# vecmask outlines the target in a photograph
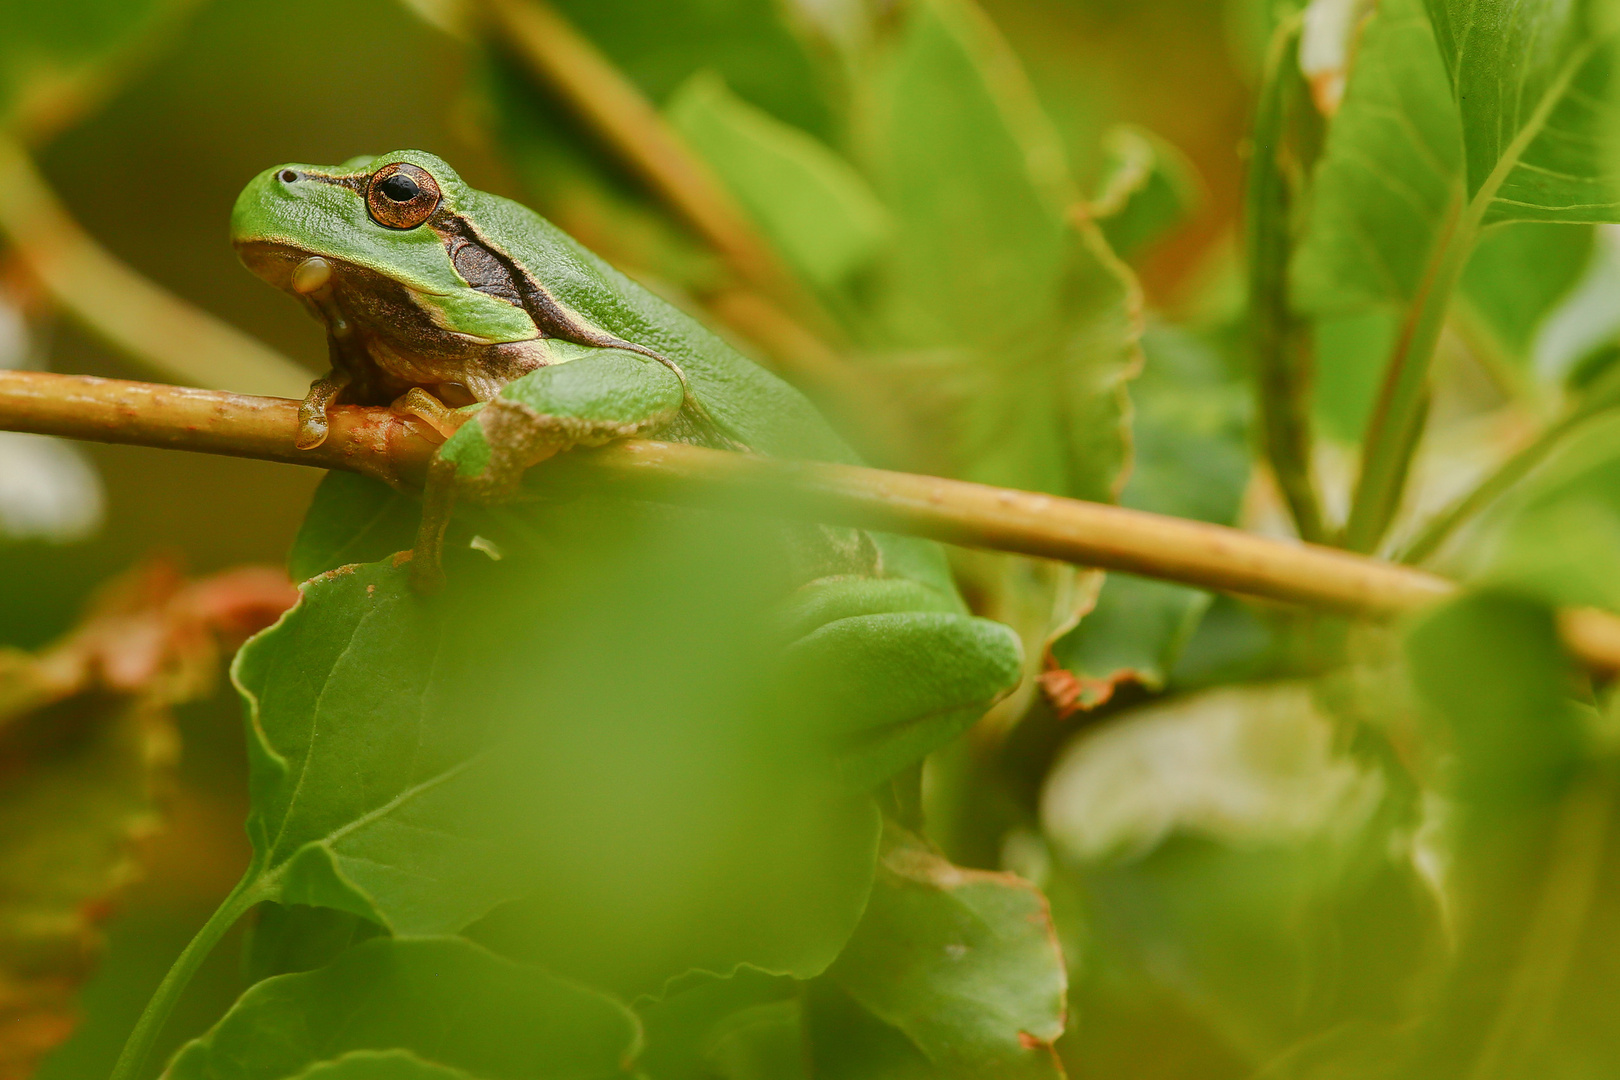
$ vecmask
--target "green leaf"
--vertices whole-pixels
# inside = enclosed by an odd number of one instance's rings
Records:
[[[289,576],[300,582],[349,564],[377,561],[413,547],[420,513],[420,503],[377,480],[342,471],[329,472],[320,482],[288,557]]]
[[[1032,332],[1049,341],[1062,319],[1068,263],[1073,249],[1064,216],[1078,195],[1068,174],[1059,139],[1043,115],[1006,44],[983,13],[963,0],[919,0],[876,59],[867,78],[871,100],[859,102],[854,124],[863,164],[897,222],[895,241],[876,273],[876,312],[887,335],[902,347],[988,346],[1003,354]]]
[[[1151,330],[1144,338],[1146,364],[1133,385],[1136,461],[1120,502],[1132,508],[1229,525],[1235,523],[1251,472],[1247,426],[1248,396],[1216,350],[1185,332],[1164,328]],[[1094,607],[1074,630],[1052,645],[1052,658],[1077,681],[1045,677],[1049,695],[1059,707],[1101,705],[1119,684],[1132,680],[1154,690],[1162,689],[1183,646],[1195,630],[1212,597],[1207,592],[1121,574],[1109,574]]]
[[[824,289],[838,285],[870,259],[888,234],[888,213],[853,166],[822,143],[733,95],[720,76],[707,70],[696,75],[674,94],[666,110],[672,125],[715,170],[780,251],[809,282]]]
[[[1578,715],[1566,698],[1570,663],[1562,650],[1552,610],[1535,601],[1504,594],[1479,593],[1456,600],[1422,618],[1408,633],[1407,648],[1411,680],[1434,725],[1434,736],[1455,755],[1450,794],[1466,804],[1498,814],[1529,805],[1544,804],[1564,791],[1583,753],[1584,739]]]
[[[1386,308],[1374,308],[1358,314],[1321,318],[1313,322],[1316,377],[1312,390],[1314,417],[1323,430],[1342,445],[1353,446],[1361,441],[1378,396],[1384,366],[1400,330],[1400,313]]]
[[[1127,259],[1197,214],[1205,194],[1195,165],[1173,145],[1148,130],[1132,125],[1118,125],[1104,134],[1100,145],[1105,159],[1089,206],[1112,249]]]
[[[871,269],[864,328],[875,378],[891,385],[930,439],[897,466],[1017,488],[1112,502],[1127,458],[1125,382],[1139,360],[1136,286],[1093,224],[1069,219],[1078,199],[1058,137],[1036,102],[1016,59],[987,17],[967,0],[919,0],[879,42],[858,75],[866,91],[854,101],[852,124],[858,159],[896,222],[893,240]],[[1031,664],[1038,664],[1053,630],[1073,624],[1072,573],[1051,574],[995,560],[967,566],[987,612],[1019,629]]]
[[[1457,111],[1447,84],[1445,67],[1420,0],[1383,0],[1365,26],[1340,110],[1334,118],[1314,180],[1310,219],[1292,269],[1294,299],[1304,313],[1320,317],[1356,314],[1375,307],[1403,308],[1419,295],[1452,206],[1460,191],[1463,154]]]
[[[888,1042],[898,1067],[869,1070],[852,1051],[861,1045],[860,1028],[869,1025],[856,1019],[854,1038],[836,1011],[811,1016],[811,1041],[818,1075],[923,1075],[943,1077],[1061,1077],[1063,1073],[1052,1046],[1064,1029],[1066,976],[1045,900],[1035,887],[1015,876],[953,867],[916,838],[890,826],[877,882],[867,912],[845,951],[825,977],[874,1021],[893,1030]]]
[[[1064,939],[1078,938],[1084,949],[1072,957],[1076,1055],[1133,1061],[1144,1052],[1129,1041],[1162,1032],[1195,1061],[1222,1061],[1219,1072],[1191,1066],[1158,1075],[1249,1075],[1293,1045],[1343,1025],[1379,1019],[1417,985],[1440,934],[1439,910],[1413,859],[1410,797],[1374,758],[1347,750],[1348,734],[1318,705],[1310,684],[1290,682],[1222,687],[1131,710],[1080,734],[1064,749],[1042,792],[1041,819],[1058,860],[1055,874],[1077,895]]]
[[[646,1048],[636,1065],[651,1080],[754,1080],[787,1079],[803,1075],[800,1000],[801,984],[787,978],[766,975],[756,969],[742,968],[727,978],[697,971],[669,986],[657,1000],[642,1000],[636,1004],[646,1035]]]
[[[600,1080],[627,1075],[626,1067],[640,1040],[635,1015],[607,996],[528,967],[506,961],[469,942],[445,937],[408,940],[377,939],[352,949],[317,971],[272,978],[249,989],[208,1033],[183,1047],[163,1075],[166,1080],[283,1080],[294,1076],[338,1080],[405,1077],[438,1080],[470,1075],[483,1080]],[[351,1051],[406,1051],[360,1056]]]
[[[318,1063],[288,1080],[478,1080],[462,1070],[427,1062],[408,1051],[399,1050],[377,1051],[362,1050],[346,1053],[330,1061]]]
[[[1550,313],[1579,285],[1591,262],[1594,249],[1594,230],[1588,227],[1526,222],[1502,226],[1483,235],[1461,280],[1459,298],[1465,322],[1475,331],[1475,343],[1488,362],[1504,363],[1521,378],[1530,373],[1536,336]]]
[[[1461,111],[1468,198],[1483,202],[1481,222],[1513,221],[1602,222],[1620,220],[1620,178],[1616,177],[1607,136],[1616,119],[1610,104],[1610,76],[1615,60],[1615,30],[1592,0],[1528,0],[1508,6],[1493,0],[1425,0]]]
[[[715,71],[738,96],[785,123],[825,139],[832,131],[832,119],[823,91],[823,82],[805,42],[793,32],[783,6],[771,0],[671,0],[652,5],[639,0],[554,0],[555,5],[657,104],[665,104],[695,73]]]
[[[475,923],[482,939],[601,984],[646,991],[694,966],[723,972],[743,963],[806,977],[829,964],[859,917],[872,874],[878,820],[870,796],[849,790],[814,701],[781,700],[776,686],[784,643],[773,606],[791,590],[782,529],[709,515],[580,498],[507,517],[503,563],[460,548],[450,552],[451,586],[433,601],[417,597],[393,562],[342,567],[305,583],[303,601],[280,624],[244,647],[234,673],[250,705],[253,812],[249,821],[262,894],[279,902],[338,908],[403,934],[457,932]]]
[[[245,944],[242,968],[250,983],[275,976],[312,970],[323,966],[348,948],[383,933],[379,926],[350,913],[329,908],[263,902],[255,908]]]
[[[1569,437],[1547,462],[1485,522],[1473,544],[1469,579],[1479,586],[1511,591],[1551,605],[1594,606],[1620,612],[1620,452],[1620,419],[1611,414],[1591,420]]]

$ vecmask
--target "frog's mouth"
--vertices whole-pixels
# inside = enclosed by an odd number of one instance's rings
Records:
[[[331,275],[334,280],[362,271],[360,267],[344,264],[339,268],[340,260],[331,259],[285,244],[261,240],[235,242],[235,248],[241,261],[250,271],[278,289],[300,295],[307,295],[307,290],[294,284],[300,267],[318,258],[337,271]]]

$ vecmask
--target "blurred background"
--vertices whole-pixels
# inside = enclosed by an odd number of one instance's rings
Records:
[[[296,394],[296,378],[245,346],[179,358],[113,338],[96,317],[116,310],[89,286],[77,301],[49,281],[39,254],[80,243],[41,208],[51,198],[116,261],[317,375],[327,353],[321,327],[238,265],[225,235],[231,204],[247,179],[277,162],[329,163],[409,146],[441,154],[474,186],[526,202],[812,395],[875,463],[1096,499],[1289,534],[1288,509],[1266,469],[1254,467],[1242,258],[1247,165],[1269,42],[1294,7],[1260,0],[985,0],[939,32],[980,66],[958,99],[919,43],[909,68],[868,48],[905,7],[878,0],[557,0],[551,5],[720,175],[745,235],[703,222],[635,151],[636,136],[600,124],[545,64],[574,56],[513,0],[463,7],[448,0],[0,0],[0,139],[0,203],[0,365]],[[1368,689],[1348,674],[1311,697],[1294,682],[1361,648],[1383,655],[1341,626],[1133,579],[961,553],[955,566],[975,610],[1015,625],[1032,649],[1026,689],[988,720],[993,761],[970,748],[931,763],[931,824],[958,863],[1017,869],[1048,887],[1076,967],[1068,1066],[1073,1076],[1247,1077],[1275,1061],[1334,1055],[1420,990],[1446,919],[1416,854],[1397,871],[1367,854],[1381,842],[1412,844],[1423,796],[1395,788],[1402,726],[1380,719],[1373,750],[1324,719],[1321,693],[1365,709]],[[125,447],[0,439],[0,642],[14,651],[56,648],[90,610],[153,619],[167,645],[151,668],[191,680],[75,687],[76,700],[118,693],[163,717],[146,723],[143,762],[167,777],[169,712],[184,750],[162,787],[166,827],[133,810],[103,828],[138,841],[136,863],[78,868],[98,881],[55,933],[79,961],[54,969],[21,929],[0,940],[46,976],[0,985],[0,1015],[26,1034],[0,1049],[0,1078],[103,1076],[153,984],[247,861],[240,704],[220,673],[220,654],[275,612],[273,581],[212,576],[242,565],[281,567],[320,474],[287,466]],[[1435,413],[1444,429],[1419,472],[1419,505],[1437,506],[1523,442],[1573,370],[1602,371],[1617,318],[1601,286],[1616,273],[1605,233],[1578,225],[1498,253],[1503,264],[1544,259],[1544,297],[1460,315],[1444,343]],[[1338,516],[1391,324],[1375,312],[1327,324],[1314,408],[1327,513]],[[242,989],[238,949],[230,942],[212,958],[165,1037],[168,1048],[206,1028]],[[1055,761],[1067,739],[1128,714],[1142,725]],[[1346,62],[1329,49],[1312,89],[1329,95]],[[956,193],[917,192],[921,175],[969,177]],[[773,206],[761,197],[787,176],[815,176]],[[1476,268],[1475,298],[1496,295],[1489,263]],[[129,782],[137,811],[150,795],[146,774]],[[1039,835],[1036,804],[1048,783],[1047,835]],[[128,574],[119,598],[95,600],[109,581]]]

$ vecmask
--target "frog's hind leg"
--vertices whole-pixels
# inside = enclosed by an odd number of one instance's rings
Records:
[[[390,410],[399,415],[414,417],[429,425],[444,439],[449,439],[469,417],[469,413],[461,409],[452,408],[427,391],[419,387],[414,387],[390,404]]]
[[[419,594],[430,595],[440,592],[445,584],[443,560],[445,534],[453,513],[456,499],[456,464],[436,456],[430,463],[424,488],[420,523],[410,564],[410,579],[413,587]]]
[[[798,702],[812,702],[819,728],[840,760],[845,779],[853,787],[870,788],[882,783],[965,731],[1020,681],[1022,650],[1017,634],[1002,624],[966,615],[958,600],[909,579],[843,577],[814,582],[801,588],[789,606],[786,625],[792,640],[786,651],[786,687]]]
[[[429,465],[423,496],[422,514],[411,562],[411,582],[417,592],[430,595],[444,588],[443,554],[445,534],[453,514],[456,498],[455,464],[435,455]],[[468,418],[468,413],[449,407],[424,389],[412,388],[390,405],[391,410],[397,414],[414,417],[429,425],[444,439],[450,438]]]

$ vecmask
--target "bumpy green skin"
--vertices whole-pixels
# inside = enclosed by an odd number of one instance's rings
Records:
[[[391,393],[414,382],[388,368],[397,355],[438,350],[441,368],[413,385],[489,383],[518,359],[531,367],[462,411],[471,414],[440,451],[463,494],[492,501],[511,488],[522,471],[558,451],[635,435],[750,450],[768,455],[853,463],[858,460],[801,394],[753,364],[688,316],[641,288],[539,216],[517,203],[469,188],[442,160],[416,150],[329,166],[283,165],[259,175],[242,193],[232,218],[233,240],[251,269],[290,292],[292,268],[314,255],[339,266],[329,295],[315,311],[336,335],[332,312],[354,324],[342,349],[334,336],[334,365],[375,363]],[[938,546],[911,538],[872,534],[876,573],[828,575],[799,588],[787,614],[801,635],[790,651],[790,664],[819,692],[832,686],[834,705],[860,748],[861,782],[875,782],[967,727],[1019,679],[1019,640],[1006,626],[968,616]],[[413,229],[384,228],[368,214],[364,184],[371,173],[393,162],[408,162],[430,173],[442,193],[434,218]],[[472,239],[522,278],[517,291],[474,287],[458,269],[456,237]],[[381,317],[373,299],[402,291],[422,321],[400,320],[398,303]]]

